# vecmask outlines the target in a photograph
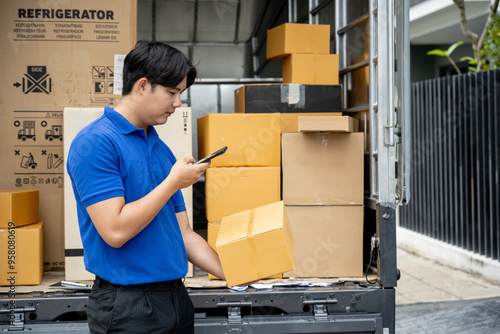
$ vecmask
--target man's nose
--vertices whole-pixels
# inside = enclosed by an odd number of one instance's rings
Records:
[[[181,107],[182,103],[180,94],[178,94],[173,104],[174,107],[176,108]]]

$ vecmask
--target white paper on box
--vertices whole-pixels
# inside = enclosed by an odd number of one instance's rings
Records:
[[[116,95],[120,95],[122,94],[123,82],[123,70],[124,62],[126,55],[121,55],[115,54],[114,57],[114,73],[113,90],[113,94]]]

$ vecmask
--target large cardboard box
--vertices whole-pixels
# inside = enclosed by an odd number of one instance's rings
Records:
[[[298,118],[298,130],[301,132],[336,132],[340,133],[357,132],[358,130],[358,120],[352,117],[348,116],[303,116]]]
[[[288,113],[341,112],[342,108],[342,87],[339,85],[311,85],[289,84],[247,84],[235,90],[235,113]]]
[[[29,189],[25,190],[19,189],[0,189],[0,228],[15,227],[36,223],[39,219],[39,191],[35,189]]]
[[[212,160],[211,167],[280,167],[280,114],[209,114],[197,119],[198,141],[198,155],[200,158],[208,155],[225,146],[228,146],[226,153]]]
[[[65,235],[65,259],[66,263],[65,274],[66,280],[90,280],[94,278],[94,275],[85,270],[83,259],[83,248],[80,235],[77,217],[76,203],[70,178],[66,171],[64,174],[64,201],[65,213],[64,217]],[[187,107],[176,108],[175,113],[170,116],[166,124],[155,127],[160,137],[170,148],[176,157],[192,155],[192,118],[191,108]],[[65,135],[64,148],[64,155],[67,155],[72,141],[78,132],[94,120],[103,114],[104,108],[64,108],[64,131]],[[190,223],[193,224],[193,191],[192,186],[182,189],[182,191]],[[190,262],[187,277],[193,276],[193,266]]]
[[[295,238],[295,270],[284,273],[284,277],[363,277],[363,205],[349,206],[287,206],[286,208]]]
[[[282,67],[283,83],[288,84],[317,85],[339,85],[339,57],[335,54],[293,54],[283,59]]]
[[[43,272],[43,243],[44,223],[41,221],[34,224],[26,225],[19,227],[10,226],[6,228],[0,228],[0,286],[27,285],[37,285],[41,283]]]
[[[364,167],[363,163],[364,153],[364,133],[331,133],[327,134],[317,133],[284,133],[282,146],[283,198],[286,205],[308,204],[325,205],[362,205],[364,193],[363,186]]]
[[[295,255],[294,237],[283,202],[278,202],[224,217],[222,220],[216,243],[216,247],[226,278],[227,286],[234,286],[265,278],[288,271],[293,270]]]
[[[206,216],[208,222],[220,222],[224,216],[251,209],[279,201],[281,197],[281,175],[280,167],[237,167],[231,168],[211,168],[207,169],[205,182]]]
[[[266,55],[267,59],[280,59],[294,53],[309,54],[330,54],[330,25],[290,23],[286,23],[268,30],[267,33],[267,40]]]
[[[0,188],[36,189],[40,190],[40,219],[44,221],[45,270],[64,270],[64,243],[63,212],[64,206],[63,163],[64,159],[63,146],[64,134],[62,130],[64,107],[92,107],[116,104],[120,96],[113,94],[115,56],[127,54],[135,45],[137,30],[137,0],[75,0],[55,1],[18,0],[0,2],[2,47],[0,51],[0,63],[2,67],[2,88],[0,92],[0,131],[3,135],[0,157],[1,167]]]

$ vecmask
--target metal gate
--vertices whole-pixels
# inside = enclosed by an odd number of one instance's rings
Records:
[[[500,260],[500,193],[499,189],[500,155],[499,113],[500,109],[500,70],[497,70],[416,82],[412,86],[412,107],[413,155],[411,167],[412,201],[405,207],[401,208],[401,225],[411,230],[494,259]]]

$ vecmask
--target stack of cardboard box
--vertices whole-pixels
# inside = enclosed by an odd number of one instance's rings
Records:
[[[281,184],[280,179],[280,119],[278,114],[210,114],[198,119],[198,138],[199,156],[203,157],[225,146],[229,147],[226,153],[212,160],[211,166],[206,172],[205,188],[206,208],[206,216],[208,223],[208,241],[215,249],[215,240],[223,217],[269,204],[280,201]]]
[[[216,243],[218,230],[222,218],[240,211],[250,209],[282,198],[295,238],[295,269],[285,273],[284,277],[345,277],[362,275],[363,176],[363,158],[364,138],[362,133],[355,133],[357,125],[355,120],[347,116],[341,116],[341,98],[342,88],[338,83],[338,55],[330,54],[330,27],[326,25],[285,24],[268,31],[267,58],[283,60],[283,84],[246,84],[235,91],[235,114],[210,114],[198,120],[199,157],[205,156],[225,145],[229,147],[226,154],[213,160],[206,174],[206,209],[208,224],[208,240],[213,247]],[[283,192],[275,194],[281,182]]]
[[[39,190],[0,189],[0,255],[0,286],[33,285],[37,285],[41,283],[44,269],[43,264],[43,222],[39,220]]]

